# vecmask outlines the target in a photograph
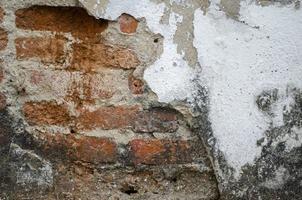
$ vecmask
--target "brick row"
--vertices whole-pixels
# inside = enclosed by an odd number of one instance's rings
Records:
[[[73,161],[80,161],[94,164],[113,163],[123,162],[127,165],[132,165],[136,166],[141,165],[157,165],[178,164],[182,164],[198,162],[202,159],[206,161],[206,153],[204,149],[198,142],[199,141],[175,139],[171,140],[165,139],[135,139],[129,142],[129,143],[121,153],[118,147],[119,145],[110,138],[102,138],[89,136],[68,134],[69,135],[57,133],[58,134],[43,134],[37,137],[36,138],[36,145],[40,151],[46,154],[50,157],[53,157],[61,159],[67,159]]]
[[[72,54],[70,59],[69,54],[64,50],[67,44],[67,39],[62,36],[57,35],[52,37],[28,37],[26,38],[22,37],[15,39],[16,53],[17,60],[29,60],[40,61],[43,63],[48,63],[62,66],[64,62],[71,59],[71,63],[68,67],[69,70],[74,70],[88,72],[101,70],[103,68],[130,69],[134,69],[139,65],[139,61],[134,52],[127,48],[105,44],[104,41],[92,40],[87,40],[83,42],[72,44]],[[0,29],[0,49],[6,45],[7,41],[7,37],[6,32]]]
[[[24,104],[23,111],[26,121],[31,125],[51,125],[66,126],[74,123],[77,130],[82,131],[92,130],[98,128],[106,130],[113,129],[121,129],[130,128],[136,132],[143,132],[147,133],[154,132],[175,132],[178,128],[178,114],[176,111],[169,109],[154,108],[149,110],[142,110],[137,106],[128,106],[102,107],[94,111],[87,110],[83,109],[79,116],[75,118],[70,116],[69,112],[66,105],[56,103],[52,101],[48,102],[43,101],[39,102],[28,102]]]

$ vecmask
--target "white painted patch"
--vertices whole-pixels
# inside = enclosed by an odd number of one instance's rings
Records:
[[[193,71],[189,66],[183,55],[177,52],[177,46],[173,41],[174,36],[177,29],[177,23],[182,22],[182,16],[181,16],[171,11],[169,18],[169,24],[162,24],[161,20],[164,15],[166,7],[164,3],[157,4],[149,0],[110,0],[105,9],[102,7],[102,3],[96,2],[94,8],[94,15],[99,18],[105,18],[111,20],[117,19],[122,13],[127,13],[137,18],[145,18],[148,26],[153,33],[161,34],[164,38],[164,49],[162,54],[158,60],[152,65],[147,68],[144,74],[144,78],[150,87],[157,95],[160,102],[170,102],[174,100],[183,100],[189,97],[193,91],[192,82],[191,80],[194,75]],[[80,0],[84,4],[85,6],[85,0]]]
[[[246,23],[241,23],[231,19],[226,18],[225,14],[213,3],[209,9],[209,11],[205,16],[201,10],[195,11],[194,27],[195,39],[194,44],[198,50],[199,60],[203,68],[202,75],[203,79],[207,81],[210,93],[210,118],[214,134],[217,140],[217,148],[223,152],[229,165],[235,169],[237,178],[240,173],[241,167],[248,163],[252,164],[255,158],[260,155],[261,150],[256,144],[257,140],[263,137],[263,133],[267,129],[270,120],[259,111],[255,103],[255,97],[260,94],[262,90],[276,88],[280,91],[285,92],[287,86],[302,87],[302,10],[295,10],[294,6],[282,7],[277,5],[265,7],[261,7],[254,4],[248,4],[242,1],[241,5],[240,20]],[[275,110],[274,113],[281,111]]]
[[[160,26],[166,26],[161,33],[164,37],[164,48],[163,53],[160,58],[151,66],[146,69],[144,74],[144,78],[153,91],[158,95],[159,101],[166,102],[170,102],[174,100],[182,100],[188,98],[192,94],[193,90],[193,84],[191,80],[194,76],[194,70],[190,68],[187,62],[184,58],[184,55],[177,54],[177,45],[173,41],[174,35],[177,29],[177,23],[181,23],[183,17],[171,12],[169,20],[169,24]]]

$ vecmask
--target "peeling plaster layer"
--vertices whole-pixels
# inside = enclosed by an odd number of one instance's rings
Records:
[[[147,68],[144,74],[144,78],[152,90],[157,94],[159,101],[164,102],[170,102],[174,100],[183,100],[189,97],[193,91],[193,85],[192,80],[195,74],[192,68],[190,68],[188,63],[184,57],[184,53],[177,53],[177,45],[173,42],[175,34],[177,30],[177,25],[182,22],[183,16],[168,10],[165,3],[161,3],[157,4],[151,1],[131,0],[112,0],[103,2],[101,1],[93,1],[79,0],[96,18],[103,18],[111,20],[115,20],[123,13],[127,13],[137,18],[145,18],[147,25],[153,33],[162,35],[164,37],[163,46],[163,53],[157,61]],[[167,24],[161,22],[165,16],[169,19]],[[91,2],[96,2],[93,6]]]
[[[276,4],[266,7],[262,7],[242,1],[240,9],[240,15],[236,21],[226,17],[225,13],[216,5],[212,4],[205,16],[201,10],[196,11],[194,22],[195,45],[198,50],[199,61],[203,68],[202,76],[207,82],[210,94],[210,120],[212,124],[213,133],[217,140],[216,148],[222,151],[229,165],[235,169],[237,178],[242,167],[247,164],[253,164],[255,158],[259,156],[262,149],[256,145],[258,139],[262,138],[271,123],[271,119],[260,112],[255,103],[256,96],[264,90],[277,88],[281,93],[285,93],[287,86],[302,88],[302,40],[301,36],[302,30],[302,10],[295,9],[294,5],[282,6]],[[276,116],[282,116],[282,109],[275,109]]]

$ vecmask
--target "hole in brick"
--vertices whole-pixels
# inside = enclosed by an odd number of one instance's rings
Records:
[[[137,87],[139,87],[139,84],[136,82],[134,82],[134,86]]]
[[[70,130],[70,133],[75,134],[76,132],[72,127]]]
[[[138,193],[138,192],[137,188],[136,190],[134,186],[127,184],[123,185],[123,187],[119,190],[122,192],[126,194],[130,195]]]
[[[131,90],[133,94],[142,94],[144,91],[144,82],[141,80],[136,78],[131,75],[129,78],[128,82],[130,90]]]
[[[154,43],[158,43],[159,41],[159,39],[157,37],[155,40],[154,38]]]
[[[171,179],[171,183],[172,182],[176,183],[178,179],[176,178],[178,177],[174,177]]]

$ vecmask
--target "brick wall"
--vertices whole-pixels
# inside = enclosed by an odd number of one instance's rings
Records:
[[[0,108],[10,110],[16,119],[20,119],[24,123],[26,135],[24,140],[15,140],[24,148],[29,148],[44,158],[54,163],[54,168],[59,169],[60,163],[69,163],[78,172],[79,168],[90,169],[107,169],[114,174],[116,169],[122,170],[122,178],[111,180],[117,182],[132,177],[147,177],[147,175],[132,175],[126,169],[131,169],[135,171],[142,168],[146,174],[153,170],[153,175],[147,174],[154,178],[154,169],[161,171],[173,168],[176,174],[189,174],[204,180],[210,178],[197,194],[205,195],[204,187],[213,193],[206,196],[210,199],[216,198],[217,190],[212,168],[205,149],[202,143],[190,128],[182,113],[171,107],[157,102],[155,97],[142,78],[142,73],[145,68],[154,58],[148,58],[148,52],[142,52],[137,47],[141,41],[135,38],[145,38],[152,52],[157,52],[160,47],[155,35],[150,33],[146,36],[146,28],[144,23],[126,14],[121,15],[117,21],[98,20],[88,15],[84,9],[77,7],[32,6],[17,9],[8,15],[4,9],[0,9],[0,22],[5,20],[5,26],[0,25],[0,49],[3,53],[0,71],[1,90],[0,97]],[[141,190],[131,188],[123,182],[121,191]],[[190,188],[180,189],[183,194],[189,194]],[[143,181],[136,183],[130,183],[139,188]],[[68,183],[61,183],[62,179],[58,178],[57,183],[63,185]],[[184,182],[191,182],[190,178],[184,178]],[[13,20],[15,24],[6,25]],[[171,192],[167,188],[162,191]]]

